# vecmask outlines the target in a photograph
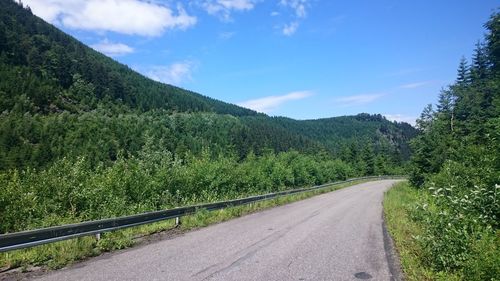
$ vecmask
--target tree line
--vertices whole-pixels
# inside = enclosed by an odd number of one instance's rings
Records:
[[[441,92],[436,106],[428,105],[423,111],[416,124],[420,132],[419,136],[412,140],[413,155],[411,159],[410,180],[415,187],[423,190],[420,200],[411,211],[415,220],[426,226],[418,238],[424,254],[421,258],[424,264],[435,270],[455,273],[467,280],[496,280],[500,273],[500,223],[500,55],[500,13],[495,13],[485,25],[487,32],[484,41],[477,43],[470,63],[463,57],[459,64],[456,81]]]

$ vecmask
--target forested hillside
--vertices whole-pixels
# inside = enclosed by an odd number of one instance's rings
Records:
[[[356,176],[405,173],[410,155],[409,142],[416,134],[416,129],[405,123],[390,122],[380,115],[363,114],[315,120],[300,121],[282,117],[273,117],[197,94],[177,87],[156,82],[95,51],[32,14],[29,9],[11,0],[0,0],[0,218],[0,233],[11,232],[81,221],[112,217],[191,204],[221,200],[329,182]],[[0,254],[0,269],[31,263],[42,264],[55,258],[49,254],[39,255],[27,249],[27,255]],[[65,262],[82,257],[73,252],[50,251],[64,256]],[[104,242],[99,247],[108,249],[123,247],[119,243]],[[94,243],[83,246],[86,254],[95,252]]]
[[[363,114],[325,119],[301,121],[280,117],[272,117],[172,86],[153,81],[95,51],[32,14],[29,8],[10,0],[0,0],[0,189],[0,232],[16,231],[43,226],[126,214],[235,197],[327,182],[354,176],[404,173],[409,155],[408,141],[417,133],[409,124],[390,122],[380,115]]]
[[[460,61],[456,82],[442,91],[436,106],[428,105],[416,123],[421,134],[412,141],[413,153],[411,160],[410,181],[417,190],[407,191],[405,197],[411,198],[406,207],[411,223],[417,226],[411,230],[404,230],[409,237],[401,245],[404,253],[410,252],[416,262],[429,269],[419,274],[431,274],[425,278],[417,274],[411,279],[468,280],[497,280],[500,275],[500,85],[500,14],[496,12],[485,25],[487,32],[484,42],[477,43],[470,63],[464,58]],[[404,248],[413,243],[417,246],[413,249]]]
[[[113,107],[119,110],[131,109],[142,112],[154,109],[163,109],[169,112],[213,112],[238,116],[245,115],[257,115],[254,111],[219,101],[182,89],[150,80],[127,67],[95,51],[32,14],[29,9],[23,9],[12,0],[2,0],[0,8],[1,19],[0,24],[0,48],[2,52],[0,58],[2,83],[0,87],[1,99],[0,110],[18,111],[44,114],[64,111],[73,112],[82,112],[94,110],[101,107]]]
[[[72,159],[83,156],[95,166],[100,163],[110,166],[119,156],[127,158],[137,155],[149,137],[180,158],[185,158],[187,154],[199,155],[203,149],[208,149],[213,156],[226,155],[236,155],[241,161],[250,152],[260,155],[270,152],[283,152],[291,149],[312,154],[323,152],[351,163],[358,172],[367,174],[382,173],[389,169],[400,168],[409,157],[408,140],[414,136],[416,131],[409,125],[390,122],[379,116],[362,115],[316,120],[300,121],[284,118],[272,118],[254,111],[212,99],[183,89],[153,81],[97,52],[35,16],[29,10],[10,0],[1,0],[0,43],[0,136],[0,170],[46,167],[63,156]]]

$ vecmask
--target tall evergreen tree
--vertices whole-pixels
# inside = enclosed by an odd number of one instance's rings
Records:
[[[500,17],[500,13],[495,13],[497,14],[493,14],[489,21],[484,25],[490,32],[486,35],[487,43],[487,52],[489,57],[489,61],[490,61],[492,65],[492,69],[498,76],[500,73]]]
[[[367,175],[374,175],[375,171],[375,157],[373,147],[369,144],[368,144],[364,146],[362,153],[362,159],[364,166],[364,174]]]
[[[489,68],[489,64],[488,55],[485,44],[479,40],[476,45],[472,59],[471,74],[472,81],[477,83],[481,81],[487,77]]]
[[[434,118],[434,112],[432,104],[428,104],[424,109],[420,116],[416,121],[417,128],[421,131],[425,132],[425,131],[429,130],[431,125]]]
[[[462,57],[460,61],[457,73],[456,85],[459,86],[465,86],[469,85],[471,81],[470,66],[469,66],[466,58]]]

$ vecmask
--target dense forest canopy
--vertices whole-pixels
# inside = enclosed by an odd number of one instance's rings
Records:
[[[162,145],[177,157],[184,158],[189,154],[200,155],[203,149],[209,149],[212,155],[236,155],[241,161],[250,153],[262,155],[270,151],[277,153],[292,150],[308,154],[326,153],[331,156],[352,163],[360,173],[374,174],[372,162],[378,161],[379,166],[399,168],[409,159],[408,141],[416,134],[416,130],[408,124],[388,121],[380,115],[365,114],[316,120],[299,121],[280,117],[272,118],[248,109],[216,100],[187,90],[154,81],[95,51],[32,14],[29,8],[10,0],[1,0],[0,11],[0,113],[0,170],[46,167],[58,159],[85,156],[94,166],[100,163],[111,165],[119,155],[126,158],[137,155],[149,137]]]

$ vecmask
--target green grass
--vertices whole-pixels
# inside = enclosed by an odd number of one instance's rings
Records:
[[[424,265],[422,261],[423,251],[416,238],[422,234],[425,226],[414,222],[410,217],[410,212],[423,197],[429,196],[422,191],[411,188],[407,182],[401,182],[396,185],[385,194],[384,203],[384,209],[387,226],[399,255],[401,264],[406,280],[411,281],[436,280],[445,280],[449,281],[458,280],[462,280],[461,276],[445,272],[436,272]]]
[[[21,268],[25,269],[31,266],[46,266],[52,269],[56,269],[86,258],[99,255],[104,252],[131,247],[138,242],[138,237],[145,236],[160,232],[171,230],[175,228],[175,220],[172,219],[150,224],[102,234],[101,238],[98,242],[95,237],[91,236],[78,238],[4,253],[0,253],[0,270],[5,269]],[[280,197],[273,199],[224,209],[210,212],[205,210],[201,210],[192,215],[186,216],[181,218],[180,231],[186,231],[225,221],[251,213],[305,199],[317,195],[329,192],[357,184],[369,181],[370,180],[360,180],[352,182],[336,185],[318,190],[311,191]]]

